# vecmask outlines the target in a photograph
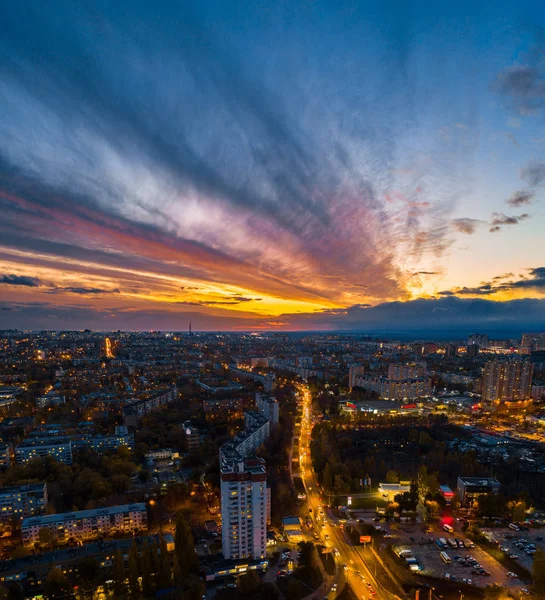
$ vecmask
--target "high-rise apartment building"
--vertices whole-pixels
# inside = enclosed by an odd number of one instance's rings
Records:
[[[404,364],[390,364],[388,368],[388,379],[395,381],[400,381],[425,377],[427,373],[427,366],[425,362],[418,362],[420,363]]]
[[[279,424],[279,404],[275,397],[264,393],[258,392],[255,398],[257,410],[271,423],[269,424],[273,426]]]
[[[356,378],[364,375],[365,369],[363,365],[359,365],[355,364],[350,366],[349,371],[349,389],[355,388],[357,384],[356,382]]]
[[[531,394],[533,370],[533,364],[527,361],[502,361],[496,360],[486,364],[483,372],[482,399],[483,405],[489,405],[493,403],[526,401],[531,398]]]
[[[526,333],[522,335],[520,349],[521,353],[528,354],[535,351],[545,350],[545,333]]]
[[[266,543],[268,512],[268,496],[269,490],[267,486],[265,460],[254,457],[230,461],[225,461],[221,466],[222,545],[223,554],[225,559],[262,558],[266,557]]]
[[[488,349],[489,345],[489,336],[485,334],[471,334],[468,339],[468,346],[476,345],[484,349]]]
[[[270,491],[267,487],[265,462],[255,456],[256,449],[268,438],[270,424],[268,419],[258,412],[245,412],[245,429],[220,448],[220,473],[222,528],[222,550],[225,559],[251,558],[256,559],[266,556],[266,533],[267,523],[270,519],[270,504],[269,497]]]

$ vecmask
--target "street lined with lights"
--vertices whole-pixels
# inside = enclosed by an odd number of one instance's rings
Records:
[[[339,527],[339,521],[330,511],[328,512],[320,495],[319,489],[312,466],[310,450],[310,444],[313,425],[312,414],[312,398],[310,390],[307,384],[301,384],[298,388],[302,404],[301,432],[300,439],[300,453],[301,475],[306,491],[309,514],[313,515],[317,531],[323,534],[324,545],[333,552],[336,561],[337,573],[336,579],[340,581],[344,577],[351,586],[358,598],[366,599],[370,598],[379,600],[389,598],[389,594],[380,589],[375,578],[367,566],[358,548],[354,546],[345,531]],[[336,592],[336,588],[331,590],[332,598]]]

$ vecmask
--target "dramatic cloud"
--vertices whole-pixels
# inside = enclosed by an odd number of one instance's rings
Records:
[[[529,190],[518,191],[514,192],[512,196],[505,202],[509,205],[513,207],[518,207],[524,205],[531,204],[532,200],[534,197],[534,192]]]
[[[494,277],[488,282],[482,282],[480,286],[476,287],[461,287],[443,291],[438,294],[440,296],[471,296],[490,295],[511,292],[518,290],[530,290],[540,292],[545,292],[545,267],[530,268],[527,275],[523,275],[518,279],[513,279],[513,273],[508,273]]]
[[[120,290],[116,288],[112,289],[91,288],[79,287],[66,287],[64,288],[56,288],[52,291],[59,292],[67,292],[72,294],[83,295],[91,295],[114,294],[119,294]]]
[[[6,275],[0,275],[0,284],[4,284],[16,286],[37,287],[41,285],[39,278],[24,276],[20,276],[12,274]]]
[[[545,81],[543,72],[535,67],[527,65],[510,66],[500,73],[492,85],[492,90],[501,95],[507,106],[521,115],[532,115],[539,114],[545,106]]]
[[[531,216],[528,214],[523,214],[516,216],[508,216],[502,213],[493,213],[490,223],[491,226],[489,230],[491,232],[496,232],[501,230],[501,226],[508,225],[515,225],[529,218]]]
[[[544,183],[545,183],[545,163],[539,162],[535,162],[528,165],[521,170],[521,178],[525,180],[531,187],[536,187]]]
[[[469,235],[474,234],[480,224],[482,224],[482,221],[476,219],[470,218],[457,218],[452,221],[452,225],[456,231]]]

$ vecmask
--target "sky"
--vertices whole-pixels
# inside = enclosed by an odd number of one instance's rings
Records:
[[[545,4],[522,0],[502,3],[372,2],[308,0],[183,2],[25,1],[0,5],[0,328],[187,330],[190,320],[194,330],[340,330],[545,330]]]

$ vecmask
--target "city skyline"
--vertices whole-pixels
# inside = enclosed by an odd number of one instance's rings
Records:
[[[409,8],[320,2],[270,6],[218,1],[211,6],[132,3],[130,11],[101,1],[92,8],[60,1],[55,7],[2,6],[0,159],[0,329],[186,330],[191,320],[194,330],[348,330],[417,333],[439,331],[526,332],[545,329],[545,264],[542,247],[545,140],[540,134],[545,117],[544,9],[535,1],[491,7],[464,4],[446,8],[422,1]]]

